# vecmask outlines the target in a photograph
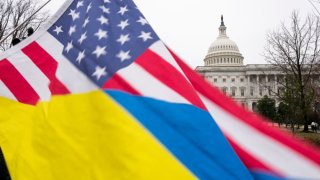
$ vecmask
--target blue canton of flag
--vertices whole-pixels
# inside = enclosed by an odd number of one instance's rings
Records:
[[[129,65],[152,44],[159,39],[143,16],[132,1],[118,0],[79,0],[73,2],[70,6],[60,18],[48,31],[52,35],[64,45],[63,55],[97,84],[101,86],[120,69]]]

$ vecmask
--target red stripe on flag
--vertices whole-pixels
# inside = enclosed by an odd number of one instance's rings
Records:
[[[179,71],[170,64],[164,60],[159,55],[155,53],[150,50],[148,50],[145,52],[140,56],[138,58],[135,62],[138,64],[156,78],[163,83],[178,93],[194,105],[195,105],[200,108],[205,109],[207,109],[206,108],[198,96],[195,92],[192,86]]]
[[[1,61],[0,62],[0,79],[8,88],[11,91],[18,101],[24,103],[34,105],[37,103],[40,98],[38,94],[36,92],[26,80],[14,66],[6,59],[5,59]]]
[[[171,52],[174,57],[176,61],[189,79],[197,91],[225,110],[229,113],[236,117],[247,125],[257,130],[265,135],[295,151],[301,155],[314,162],[320,165],[320,152],[319,148],[307,143],[300,140],[301,139],[293,138],[290,134],[268,126],[264,124],[265,120],[263,118],[253,113],[248,111],[237,104],[233,102],[233,100],[221,93],[218,89],[211,86],[210,84],[203,80],[201,76],[191,69],[179,58],[172,52]]]
[[[112,89],[121,90],[130,93],[134,95],[141,95],[138,91],[134,89],[131,85],[118,75],[116,74],[114,74],[112,78],[111,78],[104,84],[102,88],[105,89]]]
[[[33,62],[47,77],[50,81],[49,89],[53,95],[64,94],[68,94],[71,92],[56,78],[56,73],[58,65],[57,61],[43,49],[40,45],[35,42],[33,42],[21,50],[23,51],[22,52],[30,58]]]

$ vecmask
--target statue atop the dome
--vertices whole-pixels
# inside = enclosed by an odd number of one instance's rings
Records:
[[[223,15],[221,15],[221,26],[226,26],[224,24]]]

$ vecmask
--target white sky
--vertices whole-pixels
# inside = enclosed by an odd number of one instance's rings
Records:
[[[220,24],[220,17],[223,13],[225,24],[227,27],[227,34],[232,40],[236,42],[244,58],[245,64],[261,64],[266,63],[261,55],[265,45],[266,33],[277,28],[282,21],[288,21],[293,10],[299,10],[301,15],[305,15],[313,12],[313,8],[308,2],[308,0],[133,0],[137,5],[158,35],[162,40],[193,68],[199,65],[203,65],[203,60],[211,43],[215,40],[218,35],[218,28]],[[47,6],[54,13],[64,2],[63,0],[52,0]]]

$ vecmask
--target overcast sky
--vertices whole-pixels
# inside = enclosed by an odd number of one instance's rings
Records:
[[[215,40],[218,35],[218,28],[220,24],[220,17],[223,13],[225,24],[227,27],[227,34],[232,40],[236,42],[244,58],[244,64],[261,64],[265,62],[261,55],[265,44],[265,37],[267,32],[276,29],[282,21],[288,21],[293,10],[298,10],[302,16],[313,12],[313,8],[308,2],[308,0],[133,0],[137,5],[158,35],[162,40],[193,68],[199,65],[204,65],[203,60],[211,43]],[[52,0],[47,7],[53,12],[57,10],[63,3],[63,0]]]

